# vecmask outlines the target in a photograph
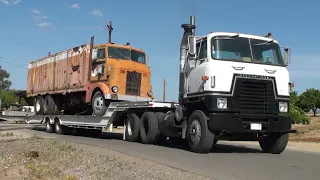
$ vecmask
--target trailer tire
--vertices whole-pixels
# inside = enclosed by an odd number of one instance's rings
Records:
[[[43,109],[43,114],[48,115],[53,115],[55,108],[55,102],[51,95],[46,95],[45,100],[44,98]]]
[[[193,112],[189,118],[188,122],[187,133],[187,140],[191,151],[198,153],[209,153],[214,143],[215,137],[214,139],[214,134],[209,131],[207,124],[208,118],[202,111],[198,110],[197,110]]]
[[[50,124],[50,119],[46,119],[45,124],[46,122],[46,132],[49,133],[53,133],[55,130],[55,128],[53,124]]]
[[[141,142],[144,144],[152,144],[156,142],[156,140],[159,130],[158,126],[158,122],[156,114],[152,112],[144,112],[141,118],[140,129],[140,133]]]
[[[166,142],[167,138],[167,136],[164,136],[161,132],[159,128],[157,138],[155,139],[157,139],[157,143],[160,143],[161,144]],[[160,126],[160,124],[164,121],[165,115],[165,113],[161,112],[155,112],[156,115],[158,120],[158,127],[161,127]]]
[[[139,137],[139,133],[141,120],[140,119],[135,113],[130,113],[127,118],[125,124],[126,122],[125,136],[125,140],[132,142],[134,142],[138,141]]]
[[[259,141],[260,146],[262,150],[266,153],[277,154],[279,154],[284,151],[287,145],[289,138],[289,133],[281,134],[275,133],[277,134],[269,134],[271,135]]]
[[[35,113],[38,115],[43,115],[43,110],[44,100],[42,96],[37,96],[35,99],[34,105],[35,109]]]
[[[102,91],[99,91],[95,92],[94,96],[93,96],[91,101],[92,109],[95,115],[101,116],[104,115],[108,107],[105,99],[102,93],[100,92]]]
[[[69,128],[63,125],[61,125],[59,120],[55,120],[54,124],[55,128],[56,135],[57,134],[62,134],[60,135],[67,134],[69,133]]]

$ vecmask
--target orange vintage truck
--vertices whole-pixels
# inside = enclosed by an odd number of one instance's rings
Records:
[[[152,87],[150,81],[150,70],[145,52],[141,49],[130,46],[130,44],[123,45],[112,43],[100,44],[94,45],[94,37],[92,37],[90,44],[81,45],[46,57],[33,61],[28,64],[27,90],[27,98],[34,98],[35,113],[39,115],[43,114],[48,115],[60,114],[62,111],[66,114],[90,114],[101,115],[105,114],[108,106],[113,101],[148,101],[153,99]]]

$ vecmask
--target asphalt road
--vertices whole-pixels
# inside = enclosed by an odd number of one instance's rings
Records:
[[[190,152],[182,145],[169,143],[165,146],[151,145],[121,141],[122,135],[113,133],[114,134],[104,133],[101,138],[94,138],[70,135],[58,135],[45,133],[43,128],[38,127],[34,129],[21,130],[23,131],[35,133],[43,136],[56,138],[56,139],[90,145],[105,148],[126,154],[160,163],[168,166],[202,175],[213,179],[232,180],[240,179],[241,180],[275,180],[279,179],[284,180],[288,179],[293,180],[312,180],[320,179],[320,153],[309,153],[287,150],[279,155],[266,154],[262,152],[258,146],[248,146],[232,145],[232,142],[219,142],[210,154],[198,154]],[[19,129],[19,124],[13,127],[5,126],[1,126],[0,131],[7,129]]]

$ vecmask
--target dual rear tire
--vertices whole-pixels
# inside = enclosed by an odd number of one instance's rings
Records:
[[[47,95],[44,97],[39,95],[39,96],[36,97],[34,101],[35,111],[36,114],[39,115],[51,115],[58,114],[59,112],[59,104],[58,100],[54,100],[52,96],[51,95]]]

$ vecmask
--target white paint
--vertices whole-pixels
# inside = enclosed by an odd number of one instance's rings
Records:
[[[210,48],[207,49],[208,58],[200,60],[194,61],[187,61],[190,63],[186,63],[186,75],[185,92],[184,97],[186,97],[188,93],[193,93],[205,91],[214,91],[229,92],[231,88],[233,75],[236,73],[240,74],[259,75],[266,76],[275,77],[275,82],[277,87],[278,95],[285,96],[289,96],[289,73],[286,67],[276,66],[270,65],[249,63],[228,61],[219,60],[215,60],[211,59],[210,53]],[[213,36],[222,35],[234,35],[234,33],[227,33],[223,32],[221,33],[212,33],[207,36],[208,41],[206,46],[210,47],[211,42],[210,41]],[[240,34],[240,37],[252,38],[257,39],[268,41],[273,40],[269,38],[252,35]],[[204,81],[202,80],[202,76],[208,76],[210,80]],[[273,41],[276,43],[278,42],[275,40]]]
[[[83,53],[84,51],[88,53],[90,52],[90,45],[87,44],[83,46],[85,47],[79,47],[79,49],[77,52],[73,52],[73,49],[69,49],[52,55],[49,57],[42,58],[28,63],[28,69],[35,68],[33,67],[38,67],[43,65],[55,62],[76,56]]]

